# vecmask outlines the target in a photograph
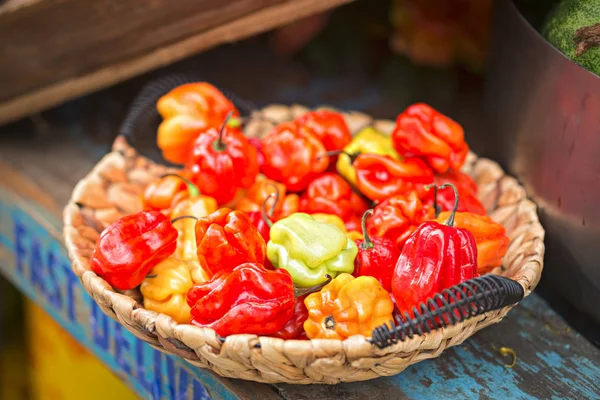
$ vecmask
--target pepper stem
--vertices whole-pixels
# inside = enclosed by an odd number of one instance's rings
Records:
[[[190,215],[182,215],[184,216],[180,216],[173,219],[171,221],[172,224],[182,219],[191,218],[196,220],[197,222],[198,218],[197,217]]]
[[[219,137],[217,141],[213,142],[213,146],[214,150],[219,151],[223,151],[226,149],[226,145],[223,141],[223,134],[226,127],[230,118],[234,112],[234,110],[232,110],[228,112],[222,125],[219,133]]]
[[[434,198],[433,205],[435,212],[436,219],[439,215],[441,211],[441,207],[437,204],[438,189],[437,185],[433,184],[430,184],[425,186],[425,190],[429,190],[433,188],[434,192]]]
[[[347,155],[350,159],[350,163],[352,164],[361,153],[360,152],[350,153],[346,151],[342,150],[332,150],[321,154],[316,158],[319,159],[328,156],[332,156],[336,155],[343,154]]]
[[[273,225],[273,222],[269,216],[266,211],[266,204],[269,199],[275,195],[277,200],[278,192],[275,193],[273,193],[269,194],[262,204],[261,207],[261,211],[262,217],[265,222],[269,227],[270,229]],[[274,205],[270,211],[274,210],[275,206]],[[272,217],[272,212],[271,215]]]
[[[362,217],[361,222],[361,226],[364,239],[365,240],[361,243],[360,248],[364,250],[369,249],[374,247],[374,243],[371,240],[369,236],[367,231],[366,222],[367,218],[373,214],[373,209],[368,209],[370,210],[366,210]]]
[[[274,192],[269,195],[265,200],[263,206],[266,207],[266,203],[270,197],[274,194],[275,198],[273,205],[270,209],[268,213],[268,215],[271,219],[273,217],[277,204],[280,198],[280,194],[279,189],[275,183],[271,182],[268,185],[274,188]]]
[[[449,187],[453,189],[455,196],[455,203],[452,211],[448,219],[445,223],[445,225],[450,226],[454,226],[454,223],[455,215],[457,211],[459,203],[459,198],[458,191],[455,185],[451,183],[445,183],[439,187],[439,189],[443,189]]]
[[[178,177],[186,183],[188,192],[190,197],[196,197],[200,195],[201,194],[199,189],[196,185],[186,178],[180,175],[173,173],[168,173],[163,175],[159,178],[171,177],[170,176],[174,177]]]
[[[317,285],[315,285],[311,287],[304,288],[300,288],[294,287],[294,293],[295,297],[301,297],[308,294],[318,291],[331,282],[332,278],[328,273],[324,276],[326,277],[326,281]]]

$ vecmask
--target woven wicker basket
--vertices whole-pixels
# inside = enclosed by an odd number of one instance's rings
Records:
[[[106,314],[115,319],[135,335],[159,350],[180,356],[193,365],[210,369],[222,376],[271,383],[285,382],[299,384],[360,381],[397,374],[410,365],[425,359],[436,357],[447,347],[458,345],[478,330],[501,320],[512,307],[507,307],[465,320],[457,324],[380,349],[370,343],[361,335],[343,340],[287,340],[243,334],[230,336],[224,341],[211,329],[179,324],[167,316],[142,308],[139,291],[117,292],[90,270],[89,260],[100,233],[105,227],[125,214],[141,210],[140,195],[149,182],[166,172],[167,168],[140,156],[122,137],[118,137],[111,152],[103,158],[87,176],[78,183],[64,212],[64,236],[74,270],[86,289]],[[544,231],[538,220],[535,204],[527,199],[525,191],[514,178],[507,176],[496,163],[470,154],[463,170],[474,178],[479,186],[478,197],[494,219],[506,227],[510,241],[503,268],[496,268],[493,273],[509,277],[519,282],[527,295],[534,289],[540,278],[543,265]],[[273,105],[254,113],[245,129],[248,136],[261,136],[273,126],[271,121],[284,122],[308,110],[304,107]],[[389,134],[394,121],[375,121],[363,113],[344,113],[353,134],[369,125]]]

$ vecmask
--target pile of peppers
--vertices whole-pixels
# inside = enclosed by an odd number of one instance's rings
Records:
[[[347,338],[358,334],[370,337],[373,328],[390,321],[395,310],[408,313],[437,292],[500,267],[509,242],[504,227],[491,219],[477,197],[477,184],[460,170],[469,151],[461,125],[425,104],[414,104],[399,115],[391,136],[368,127],[352,137],[343,115],[329,110],[311,111],[278,125],[260,140],[244,137],[244,119],[231,101],[210,83],[202,82],[181,85],[159,99],[156,107],[163,118],[156,139],[165,159],[182,167],[150,183],[142,195],[143,210],[113,222],[101,234],[90,260],[91,269],[118,291],[140,290],[145,308],[169,316],[178,323],[210,328],[220,335],[245,334],[265,335],[283,339]]]

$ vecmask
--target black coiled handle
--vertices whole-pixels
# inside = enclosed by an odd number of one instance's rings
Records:
[[[446,326],[455,324],[469,318],[518,303],[524,296],[524,289],[517,281],[501,276],[489,274],[469,280],[442,291],[412,309],[413,317],[406,311],[402,317],[398,312],[394,317],[395,321],[390,321],[390,325],[384,324],[374,329],[370,341],[378,347],[383,348],[417,335],[421,335]]]

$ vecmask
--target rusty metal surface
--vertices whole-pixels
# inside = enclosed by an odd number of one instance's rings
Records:
[[[549,44],[525,19],[511,0],[496,1],[493,41],[485,97],[485,112],[488,129],[485,154],[499,161],[510,171],[518,176],[539,206],[542,222],[547,231],[545,275],[576,306],[600,321],[600,308],[596,307],[600,299],[600,209],[598,205],[600,198],[600,78],[575,64]]]

